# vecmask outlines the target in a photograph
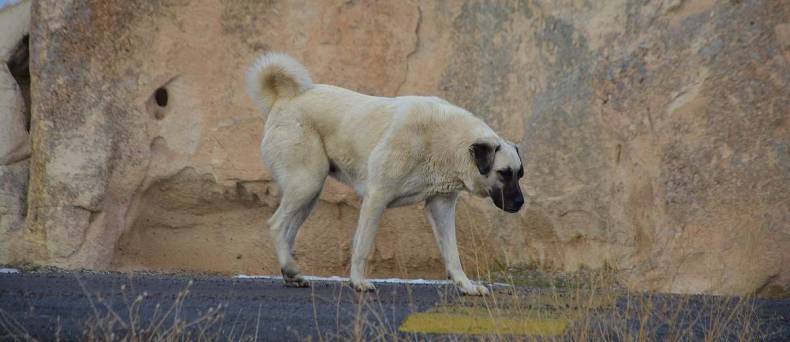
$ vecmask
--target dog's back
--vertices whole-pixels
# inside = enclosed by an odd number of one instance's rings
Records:
[[[332,176],[352,187],[361,195],[365,192],[365,182],[368,177],[370,156],[378,146],[398,146],[401,153],[420,155],[408,158],[414,160],[427,158],[426,153],[447,154],[447,151],[433,151],[445,147],[444,140],[468,142],[470,136],[495,135],[488,126],[468,112],[440,98],[420,96],[382,97],[370,96],[340,87],[322,84],[313,84],[305,67],[283,54],[266,54],[248,71],[248,85],[251,94],[257,97],[263,108],[268,114],[264,136],[279,135],[280,139],[296,142],[292,137],[308,135],[315,135],[322,145],[322,150],[294,149],[292,153],[300,152],[324,155],[330,165]],[[264,160],[271,158],[264,153]]]

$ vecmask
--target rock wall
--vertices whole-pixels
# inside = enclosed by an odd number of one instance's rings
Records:
[[[469,273],[480,274],[499,264],[536,263],[559,271],[610,265],[622,270],[623,280],[632,288],[679,292],[786,294],[790,283],[790,124],[787,113],[790,106],[790,6],[781,1],[659,0],[474,2],[470,1],[347,2],[190,0],[174,1],[41,1],[33,5],[31,39],[33,118],[31,171],[25,232],[1,240],[16,246],[0,256],[8,262],[32,261],[71,268],[124,269],[167,269],[276,274],[277,267],[264,222],[277,206],[278,191],[259,159],[258,144],[265,119],[245,94],[243,72],[263,51],[284,51],[306,63],[315,80],[381,96],[416,94],[441,96],[478,114],[506,138],[518,142],[525,158],[527,209],[515,216],[500,212],[484,200],[462,196],[458,216],[462,258]],[[299,234],[295,255],[308,274],[346,274],[359,202],[348,188],[329,181],[317,209]],[[388,211],[375,246],[372,275],[444,277],[443,266],[422,210],[418,206]]]
[[[29,83],[27,37],[30,24],[30,1],[0,4],[0,261],[9,260],[11,254],[10,250],[18,243],[24,233],[29,169],[29,160],[31,151],[28,124],[30,119],[29,102]]]

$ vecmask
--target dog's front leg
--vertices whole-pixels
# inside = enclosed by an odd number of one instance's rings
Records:
[[[360,213],[358,225],[354,238],[353,243],[351,266],[351,281],[354,288],[359,291],[372,291],[376,289],[369,281],[365,279],[365,267],[371,253],[376,233],[379,227],[380,218],[387,204],[387,199],[376,192],[372,192],[364,197]]]
[[[466,275],[462,268],[458,251],[456,238],[455,211],[458,195],[457,193],[438,195],[428,199],[426,209],[428,218],[431,224],[449,275],[453,282],[457,285],[461,292],[467,295],[485,295],[489,293],[487,288],[481,285],[474,284]]]

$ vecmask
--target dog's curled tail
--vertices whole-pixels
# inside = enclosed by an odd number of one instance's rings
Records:
[[[294,97],[311,88],[313,84],[307,69],[300,63],[287,55],[282,53],[266,53],[260,57],[248,71],[246,75],[247,87],[251,97],[259,104],[264,112],[268,113],[274,104],[278,99]]]

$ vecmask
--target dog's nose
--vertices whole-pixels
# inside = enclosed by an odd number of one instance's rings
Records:
[[[511,213],[515,213],[519,211],[522,207],[524,203],[524,200],[522,196],[516,197],[518,198],[513,199],[512,203],[511,203],[504,208],[504,210]]]
[[[514,200],[514,205],[515,207],[520,209],[524,203],[524,199],[523,197],[519,197]]]

